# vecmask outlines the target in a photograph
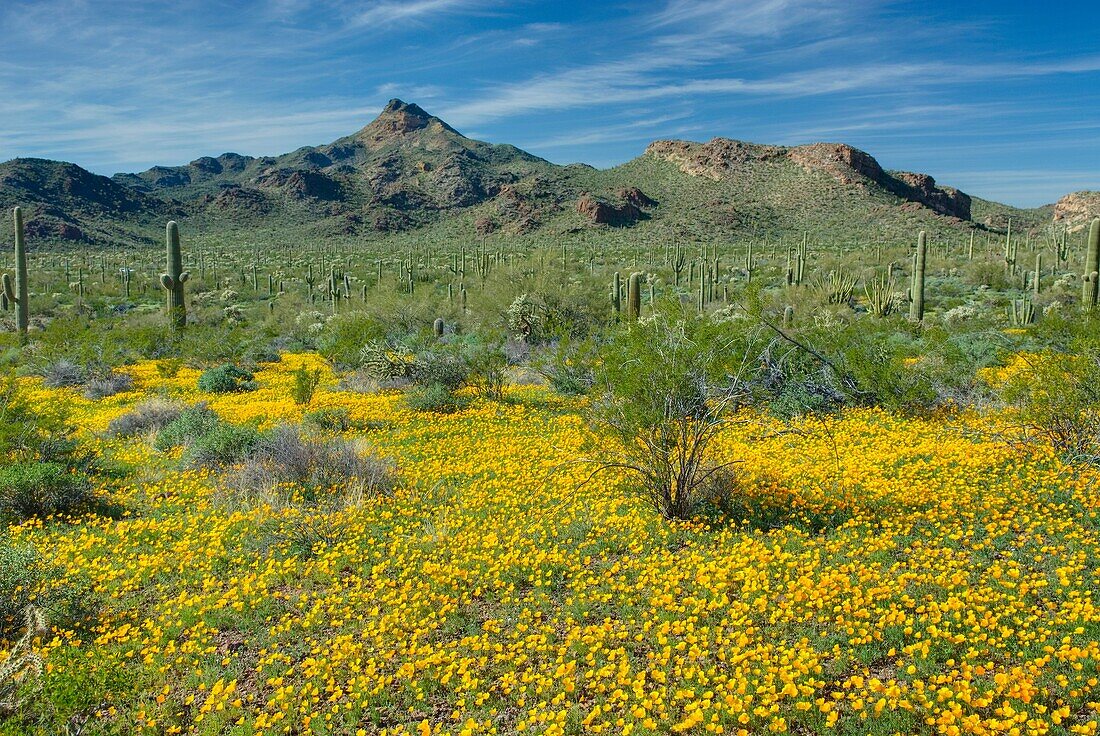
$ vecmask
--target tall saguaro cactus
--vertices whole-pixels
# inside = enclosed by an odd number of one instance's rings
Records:
[[[641,296],[640,285],[641,273],[632,273],[628,279],[626,316],[629,321],[637,321],[641,313]]]
[[[614,272],[611,289],[611,299],[614,316],[617,320],[621,311],[621,278],[619,272]]]
[[[166,313],[173,328],[178,330],[184,328],[186,324],[186,313],[184,285],[189,278],[189,272],[183,271],[182,266],[182,258],[178,226],[175,221],[168,221],[166,228],[166,263],[167,273],[161,274],[161,283],[166,292]]]
[[[1082,280],[1082,308],[1087,311],[1093,311],[1097,305],[1098,295],[1098,270],[1100,270],[1100,218],[1094,218],[1091,223],[1089,231],[1086,251],[1085,268]]]
[[[927,250],[927,237],[925,231],[920,231],[918,238],[918,244],[914,259],[914,265],[910,293],[910,312],[909,317],[911,321],[919,322],[923,320],[924,310],[924,290]]]
[[[16,322],[21,341],[25,341],[29,325],[29,295],[28,272],[22,212],[20,207],[14,207],[13,212],[13,218],[15,230],[15,248],[16,272],[14,288],[9,274],[5,273],[2,278],[3,292],[9,303],[14,303],[16,310]]]

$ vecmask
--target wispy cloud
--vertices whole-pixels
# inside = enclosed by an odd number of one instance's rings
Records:
[[[693,32],[714,36],[777,36],[796,26],[815,26],[820,31],[823,24],[832,24],[870,4],[861,0],[839,3],[829,0],[670,0],[662,10],[654,14],[649,20],[650,27],[665,29],[669,28],[680,29],[687,27]]]
[[[397,23],[420,19],[428,15],[435,19],[445,13],[469,10],[487,4],[476,0],[380,0],[368,3],[365,8],[354,14],[352,26],[387,26]]]

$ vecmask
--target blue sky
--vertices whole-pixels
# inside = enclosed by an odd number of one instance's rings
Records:
[[[553,161],[611,166],[639,155],[653,138],[703,140],[721,136],[766,143],[797,144],[823,140],[847,142],[873,154],[887,168],[923,171],[973,194],[1025,206],[1053,201],[1066,192],[1100,186],[1100,2],[801,0],[702,0],[507,2],[496,0],[150,0],[3,0],[0,17],[0,160],[31,155],[68,160],[104,174],[181,163],[230,150],[253,155],[280,153],[333,140],[368,123],[391,96],[418,103],[471,137],[515,144]]]

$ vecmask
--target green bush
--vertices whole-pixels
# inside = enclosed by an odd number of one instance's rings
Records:
[[[440,413],[444,414],[453,413],[464,407],[467,402],[445,386],[437,383],[424,386],[418,386],[410,390],[406,395],[405,399],[408,406],[415,411]]]
[[[255,390],[257,386],[252,373],[231,364],[224,365],[204,371],[200,376],[197,383],[198,390],[218,394],[242,392]]]
[[[503,399],[503,392],[508,361],[507,357],[501,348],[478,342],[466,348],[463,352],[463,357],[468,370],[467,382],[473,387],[482,398],[497,400]]]
[[[335,367],[346,370],[358,367],[360,363],[360,353],[365,343],[384,338],[386,334],[385,325],[377,319],[362,312],[348,312],[336,315],[326,322],[320,334],[316,339],[316,347],[318,352]]]
[[[94,497],[90,481],[84,474],[76,472],[62,464],[54,462],[17,462],[0,467],[0,514],[17,519],[46,516],[74,511],[85,505]]]
[[[410,371],[409,377],[416,385],[423,387],[439,385],[451,391],[459,389],[465,384],[469,375],[469,368],[462,356],[450,351],[438,350],[418,352]]]
[[[158,450],[163,452],[174,447],[190,445],[196,440],[214,429],[221,421],[215,412],[207,407],[204,403],[200,403],[184,410],[159,431],[154,441],[154,447]]]
[[[303,424],[311,426],[322,431],[343,433],[355,426],[350,416],[350,412],[345,407],[327,407],[304,413],[302,419]]]
[[[194,440],[185,455],[188,466],[199,468],[214,468],[233,464],[247,456],[257,444],[261,436],[257,428],[250,425],[237,425],[226,422],[218,422],[214,427]]]
[[[236,425],[222,420],[204,404],[198,404],[187,409],[158,433],[154,441],[154,446],[161,451],[181,446],[187,448],[183,458],[188,466],[199,468],[214,468],[232,464],[242,459],[255,447],[262,435],[253,425]]]
[[[1076,354],[1055,353],[1051,351],[1038,355],[1019,356],[1023,364],[1010,372],[1008,379],[997,387],[999,398],[1016,412],[1016,426],[1021,430],[1025,439],[1048,444],[1069,461],[1080,461],[1095,464],[1100,462],[1100,344],[1091,341],[1079,346]]]
[[[296,404],[301,405],[308,405],[311,401],[320,382],[321,370],[317,369],[310,371],[303,365],[293,371],[293,376],[294,382],[291,388],[291,395]]]
[[[556,344],[548,347],[536,357],[535,366],[539,373],[546,378],[553,390],[565,396],[579,396],[588,393],[595,381],[594,369],[598,359],[598,347],[595,339],[573,340],[565,337]]]
[[[50,625],[62,628],[69,628],[91,618],[98,606],[98,598],[86,583],[60,583],[64,578],[64,571],[46,562],[32,546],[1,537],[0,542],[0,640],[13,640],[24,627],[26,606],[33,604],[44,612]]]
[[[599,392],[586,414],[596,433],[613,437],[614,443],[602,443],[591,459],[597,471],[618,472],[630,476],[629,487],[666,518],[689,518],[704,505],[725,506],[735,487],[728,469],[730,462],[716,461],[708,451],[712,442],[747,398],[740,375],[748,361],[745,347],[728,327],[705,318],[670,309],[619,331],[601,352],[595,384]]]

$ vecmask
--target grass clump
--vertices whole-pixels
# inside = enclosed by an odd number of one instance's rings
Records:
[[[149,433],[155,433],[159,432],[180,417],[184,410],[183,405],[177,402],[154,398],[137,405],[130,411],[111,420],[107,430],[108,435],[114,437],[131,437]]]
[[[85,385],[84,394],[86,399],[97,400],[133,389],[134,385],[133,377],[129,373],[109,372],[105,375],[88,380]]]
[[[370,453],[360,452],[352,442],[338,438],[315,439],[294,426],[281,426],[260,437],[226,481],[227,500],[234,504],[268,503],[274,505],[297,505],[341,508],[357,504],[365,499],[391,495],[396,487],[395,464]]]

